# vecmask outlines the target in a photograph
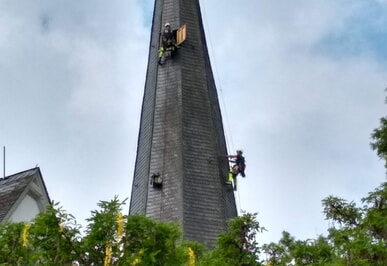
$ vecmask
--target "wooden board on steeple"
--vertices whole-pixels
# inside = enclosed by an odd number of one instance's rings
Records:
[[[176,38],[176,44],[179,45],[185,41],[186,39],[186,24],[182,25],[177,31]]]

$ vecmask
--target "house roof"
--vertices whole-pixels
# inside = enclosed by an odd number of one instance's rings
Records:
[[[34,168],[8,176],[4,178],[0,179],[0,222],[2,222],[7,215],[15,204],[19,199],[24,192],[29,186],[29,185],[36,177],[40,179],[43,185],[44,192],[49,200],[49,198],[46,187],[43,180],[39,167]]]

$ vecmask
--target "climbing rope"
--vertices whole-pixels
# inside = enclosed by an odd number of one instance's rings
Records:
[[[226,147],[228,151],[235,151],[233,142],[232,133],[229,120],[223,92],[222,85],[215,58],[215,56],[212,56],[213,68],[215,70],[216,76],[216,81],[218,85],[217,88],[219,89],[221,101],[222,109],[224,113],[226,128],[225,136],[226,140]],[[209,37],[207,39],[211,50],[211,54],[214,55],[214,51],[215,51],[213,47],[210,28],[207,22],[207,18],[206,14],[204,1],[200,1],[203,8],[202,7],[204,17],[204,21],[207,31],[205,31],[209,34],[205,34]],[[237,190],[237,204],[239,207],[239,211],[241,214],[242,210],[242,207],[240,193],[239,187]],[[229,142],[231,146],[231,150],[229,144]]]
[[[212,56],[212,60],[216,75],[217,79],[216,81],[219,86],[218,86],[221,97],[222,110],[224,110],[224,115],[226,122],[226,137],[226,143],[227,149],[228,151],[233,150],[234,150],[233,140],[229,121],[228,116],[228,114],[225,102],[224,97],[222,86],[215,58],[215,56]],[[199,1],[201,2],[201,6],[203,6],[202,10],[203,10],[205,24],[206,24],[207,31],[208,41],[210,45],[211,53],[209,53],[215,55],[214,51],[215,51],[213,47],[210,28],[209,27],[207,22],[207,18],[205,8],[204,1]],[[231,144],[231,150],[228,143],[230,142]]]

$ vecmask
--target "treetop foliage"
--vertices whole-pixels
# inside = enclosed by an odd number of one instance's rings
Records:
[[[209,250],[202,244],[190,241],[184,241],[178,224],[156,221],[141,215],[128,216],[122,214],[122,207],[126,201],[120,202],[116,196],[112,201],[100,201],[98,205],[99,209],[91,212],[91,217],[87,219],[88,224],[85,233],[81,234],[80,227],[74,217],[63,210],[57,203],[53,203],[47,207],[46,211],[41,213],[30,223],[8,223],[0,225],[0,265],[145,265],[177,265],[231,265],[262,265],[257,262],[259,252],[259,248],[255,238],[257,232],[261,229],[256,219],[256,214],[247,214],[229,221],[230,231],[220,235],[215,249]]]

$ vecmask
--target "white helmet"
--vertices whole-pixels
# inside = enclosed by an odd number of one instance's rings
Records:
[[[170,26],[170,23],[166,22],[168,23],[165,23],[165,27]]]

